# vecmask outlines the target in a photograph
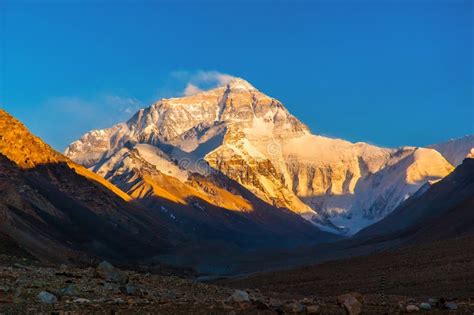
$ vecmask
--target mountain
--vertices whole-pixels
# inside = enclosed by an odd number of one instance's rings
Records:
[[[474,135],[467,135],[463,137],[456,139],[452,139],[448,141],[430,146],[432,148],[436,150],[442,154],[452,165],[456,166],[460,165],[465,158],[469,156],[474,156]]]
[[[0,240],[0,248],[22,249],[39,259],[50,262],[87,262],[91,259],[104,258],[120,261],[164,262],[188,266],[201,270],[207,268],[211,262],[225,264],[244,251],[260,248],[266,249],[292,247],[337,239],[333,234],[322,232],[298,215],[286,209],[272,206],[256,197],[244,187],[218,172],[204,176],[181,168],[158,148],[147,144],[125,145],[97,169],[99,173],[109,180],[73,162],[30,133],[23,124],[2,110],[0,114]]]
[[[365,143],[352,143],[342,140],[313,135],[306,125],[290,114],[281,102],[264,94],[243,79],[235,79],[226,85],[191,96],[161,100],[138,112],[128,121],[104,130],[95,130],[86,134],[67,148],[65,154],[73,160],[110,179],[119,186],[118,179],[127,177],[126,173],[111,175],[110,170],[119,170],[120,155],[138,145],[149,145],[159,150],[160,162],[148,160],[148,164],[181,182],[194,181],[185,177],[176,167],[191,173],[200,173],[205,177],[214,172],[224,175],[233,182],[242,186],[267,204],[279,208],[287,208],[325,230],[352,233],[382,218],[427,182],[441,179],[452,171],[452,165],[433,149],[406,147],[395,149],[382,148]]]
[[[412,243],[425,242],[474,235],[474,158],[466,158],[452,173],[440,181],[434,184],[421,194],[413,196],[407,200],[381,221],[360,231],[354,238],[357,240],[364,239],[371,242],[395,240]]]
[[[32,134],[16,119],[1,109],[0,112],[0,234],[30,254],[44,261],[55,262],[64,262],[72,259],[76,262],[98,257],[124,261],[140,259],[159,254],[173,247],[168,237],[170,231],[164,222],[153,216],[144,209],[131,205],[129,196],[96,174],[73,162],[54,150]]]
[[[205,158],[208,154],[220,148],[215,154],[238,153],[234,162],[241,172],[241,165],[252,165],[243,179],[236,176],[228,176],[235,179],[263,199],[274,205],[309,213],[314,212],[298,198],[285,186],[279,184],[281,175],[266,156],[258,153],[258,149],[241,133],[248,129],[263,131],[260,127],[268,125],[264,120],[265,114],[272,122],[275,136],[285,137],[293,134],[298,135],[304,133],[308,128],[287,112],[281,104],[259,92],[244,80],[236,79],[227,86],[184,98],[164,99],[137,113],[126,123],[115,126],[110,129],[91,132],[69,146],[65,155],[88,167],[93,167],[101,160],[109,158],[127,143],[145,143],[161,148],[172,158],[192,169],[209,159],[217,164],[221,159]],[[256,123],[262,126],[253,126],[254,118]],[[232,144],[231,148],[222,145],[225,144]],[[263,174],[262,169],[269,172]],[[262,185],[264,180],[268,185]],[[233,170],[227,169],[228,174]]]

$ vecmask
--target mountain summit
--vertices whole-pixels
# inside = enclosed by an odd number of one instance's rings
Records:
[[[269,205],[288,209],[301,215],[323,229],[353,232],[387,215],[401,202],[427,183],[441,179],[452,171],[453,166],[434,150],[409,147],[394,149],[381,148],[365,143],[352,143],[342,140],[313,135],[307,127],[287,110],[281,102],[259,91],[244,79],[236,78],[223,86],[187,97],[163,99],[138,112],[126,122],[108,129],[91,131],[70,145],[65,152],[67,156],[106,177],[117,169],[117,154],[125,149],[145,144],[160,150],[160,158],[147,160],[159,170],[170,173],[168,161],[191,174],[203,168],[211,172],[218,172],[247,189]],[[164,155],[167,161],[166,166],[155,161],[161,161]],[[188,178],[176,177],[183,182],[187,182]]]
[[[250,91],[254,91],[257,89],[247,81],[241,78],[233,78],[232,81],[231,79],[227,85],[226,83],[227,89],[235,91],[237,90]]]

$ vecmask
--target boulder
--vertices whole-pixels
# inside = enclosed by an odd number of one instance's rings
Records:
[[[248,293],[245,291],[239,290],[235,290],[232,295],[231,294],[230,300],[237,303],[248,302],[250,302],[250,298]]]
[[[121,284],[126,284],[128,281],[128,276],[124,273],[114,267],[113,265],[106,261],[102,261],[97,267],[95,271],[95,275],[100,278],[108,282],[116,283]]]
[[[62,295],[68,296],[72,296],[76,294],[76,292],[73,284],[70,284],[64,288],[60,291]]]
[[[407,305],[406,310],[408,312],[416,312],[420,310],[418,306],[411,304],[409,305]]]
[[[284,305],[284,310],[289,313],[300,313],[304,312],[305,308],[305,307],[302,303],[295,301],[293,302],[291,302]]]
[[[275,308],[279,308],[283,306],[283,303],[279,300],[272,298],[270,298],[269,303],[270,307]]]
[[[121,286],[120,289],[121,292],[128,295],[135,295],[137,292],[137,288],[133,285],[129,283],[124,286]]]
[[[320,309],[319,305],[308,305],[307,307],[306,305],[306,310],[307,314],[318,314],[320,311]]]
[[[58,301],[57,297],[53,294],[46,291],[43,291],[39,293],[37,297],[40,302],[47,304],[53,304],[58,302]]]
[[[362,303],[358,300],[361,299],[361,295],[356,296],[354,293],[348,293],[350,294],[346,294],[338,296],[337,301],[338,299],[339,304],[341,304],[349,315],[356,315],[361,314],[362,310]]]
[[[431,310],[431,304],[429,303],[420,303],[419,308],[425,310]]]

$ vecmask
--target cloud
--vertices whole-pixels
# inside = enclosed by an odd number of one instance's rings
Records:
[[[137,99],[129,97],[123,97],[112,94],[105,94],[88,98],[72,96],[63,96],[51,97],[40,105],[36,114],[37,120],[43,122],[41,128],[47,139],[57,148],[61,150],[65,148],[66,145],[75,140],[88,131],[94,129],[108,128],[116,124],[127,120],[138,110],[143,107],[142,103]]]
[[[201,70],[197,71],[175,71],[171,73],[171,77],[186,84],[182,94],[186,96],[195,94],[205,90],[225,85],[235,78],[235,77],[229,74],[218,72],[220,71],[208,71]]]
[[[122,118],[125,119],[125,114],[129,115],[141,108],[142,104],[141,102],[134,98],[117,96],[117,95],[106,94],[91,98],[84,98],[72,96],[63,96],[53,97],[47,100],[44,105],[47,109],[59,112],[65,114],[70,114],[81,120],[90,119],[94,120],[99,119],[108,121]]]
[[[201,92],[203,91],[195,85],[190,83],[188,83],[183,93],[185,96],[189,96],[194,95]]]
[[[217,71],[199,71],[195,74],[194,78],[196,81],[204,83],[212,83],[217,82],[219,86],[220,85],[224,85],[228,83],[233,79],[235,78],[234,76],[227,74],[221,73]]]

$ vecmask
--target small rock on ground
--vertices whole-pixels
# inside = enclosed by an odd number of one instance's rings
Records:
[[[43,291],[39,293],[37,297],[38,297],[39,301],[46,304],[53,304],[58,302],[58,300],[56,296],[48,292],[44,291]]]

